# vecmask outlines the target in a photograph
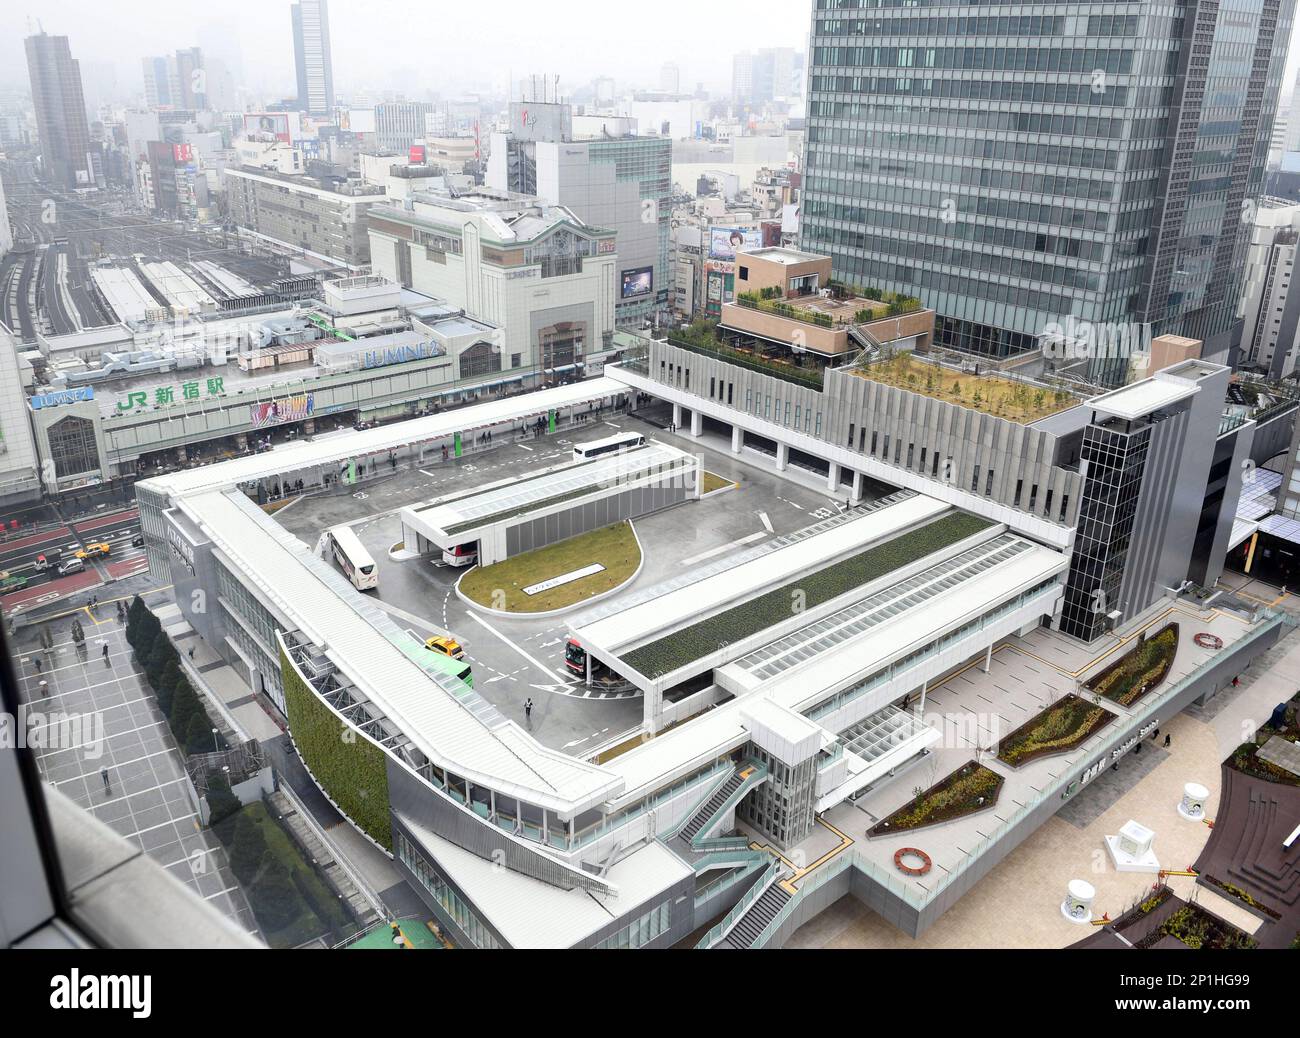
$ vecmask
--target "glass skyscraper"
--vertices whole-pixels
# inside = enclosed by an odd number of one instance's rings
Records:
[[[1080,329],[1083,347],[1097,339],[1093,326],[1205,338],[1208,357],[1230,346],[1253,200],[1261,184],[1295,0],[1200,0],[1196,2],[1032,3],[1012,8],[921,0],[815,0],[810,54],[807,153],[801,247],[832,255],[837,278],[919,297],[938,312],[937,343],[992,357],[1038,347],[1040,336],[1055,328]]]

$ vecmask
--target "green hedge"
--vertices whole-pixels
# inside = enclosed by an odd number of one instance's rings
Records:
[[[626,653],[622,659],[639,673],[653,679],[672,672],[719,649],[790,618],[798,595],[802,593],[802,608],[806,611],[990,527],[993,522],[967,513],[953,513],[842,561],[797,579],[756,598]]]
[[[349,818],[382,846],[391,850],[387,757],[384,751],[366,737],[342,722],[303,680],[281,650],[281,670],[289,727],[295,743],[316,780]]]

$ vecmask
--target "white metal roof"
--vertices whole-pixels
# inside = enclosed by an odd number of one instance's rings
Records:
[[[569,625],[582,643],[611,654],[626,651],[651,638],[657,638],[813,569],[824,567],[828,561],[855,552],[871,542],[916,526],[948,510],[950,505],[918,494],[835,526],[825,531],[715,573],[684,586],[671,586],[664,592],[593,620],[581,615]]]
[[[1123,419],[1134,420],[1189,398],[1200,391],[1200,387],[1193,383],[1179,379],[1149,378],[1102,395],[1087,401],[1087,406],[1097,411]]]
[[[299,440],[263,453],[198,468],[175,472],[143,481],[140,485],[155,492],[177,497],[203,491],[223,488],[325,464],[382,453],[412,444],[449,437],[457,431],[467,432],[508,421],[517,421],[552,410],[630,393],[628,386],[609,378],[600,378],[487,402],[380,427],[310,441]]]
[[[451,528],[474,522],[476,530],[481,524],[475,520],[490,521],[491,517],[505,512],[536,507],[560,495],[573,499],[603,489],[616,493],[630,485],[629,480],[646,469],[684,460],[693,461],[692,456],[667,444],[651,443],[643,448],[600,458],[594,461],[573,463],[501,482],[476,493],[462,494],[445,503],[435,502],[403,509],[403,518],[428,531],[436,542]]]
[[[621,788],[621,781],[604,769],[542,746],[514,723],[494,715],[491,724],[473,712],[444,685],[422,669],[377,627],[365,598],[340,579],[327,580],[321,572],[335,576],[326,566],[314,566],[307,547],[281,530],[240,491],[216,491],[184,498],[179,506],[249,583],[328,654],[334,665],[374,703],[428,758],[473,781],[567,815],[601,802]]]
[[[612,866],[603,878],[618,889],[617,895],[556,887],[483,859],[399,814],[399,820],[431,853],[439,865],[450,873],[484,919],[515,948],[564,948],[586,939],[621,916],[630,914],[666,889],[692,875],[692,869],[659,841],[651,840]]]
[[[862,636],[842,642],[764,684],[750,694],[744,694],[609,761],[606,767],[622,777],[626,784],[625,800],[644,787],[660,785],[665,777],[683,774],[719,753],[741,746],[748,737],[741,711],[757,696],[766,697],[794,711],[877,671],[889,663],[971,618],[989,611],[1023,590],[1064,570],[1069,564],[1065,556],[1050,549],[1035,545],[964,584],[960,594],[943,594],[900,612]],[[870,597],[888,596],[888,588]]]

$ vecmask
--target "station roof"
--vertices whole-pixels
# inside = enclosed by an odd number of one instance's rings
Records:
[[[266,452],[203,467],[166,474],[139,483],[140,487],[175,498],[203,491],[226,488],[324,465],[390,452],[396,448],[448,438],[456,432],[467,432],[510,421],[517,421],[545,414],[550,410],[582,404],[631,392],[625,384],[604,377],[477,404],[362,431],[350,431],[309,441],[301,439]]]
[[[695,463],[692,456],[667,444],[651,443],[641,448],[588,461],[553,467],[516,479],[505,480],[471,493],[441,498],[427,504],[403,508],[403,517],[427,531],[435,542],[446,538],[449,542],[472,531],[571,499],[585,497],[604,489],[614,493],[649,475],[691,467]]]
[[[748,738],[744,715],[756,697],[768,698],[780,706],[798,712],[875,673],[897,660],[1063,571],[1069,564],[1064,555],[1011,534],[1002,534],[811,624],[774,643],[798,664],[766,675],[748,691],[741,688],[733,699],[610,760],[606,766],[626,781],[624,798],[629,799],[743,744]],[[944,583],[967,568],[974,571],[958,584]],[[866,617],[877,617],[875,624],[852,626]],[[933,588],[933,594],[917,595],[918,588]],[[755,653],[749,667],[763,665]],[[892,609],[888,616],[878,616],[878,611]]]
[[[465,696],[457,679],[427,673],[401,647],[406,634],[301,543],[279,527],[240,491],[213,491],[186,497],[179,506],[251,585],[310,640],[325,650],[335,667],[373,703],[426,757],[471,780],[566,815],[599,803],[621,788],[621,781],[602,768],[546,747],[477,697]]]
[[[580,889],[565,890],[498,865],[464,849],[400,814],[399,821],[429,850],[438,865],[450,873],[488,923],[514,948],[544,948],[569,947],[591,936],[623,915],[635,915],[636,908],[669,887],[693,875],[693,869],[659,841],[651,840],[610,867],[603,879],[618,890],[617,896]]]
[[[946,503],[912,493],[865,514],[840,517],[701,568],[684,577],[660,583],[638,594],[580,615],[569,624],[585,647],[617,656],[654,639],[662,638],[720,609],[752,597],[787,580],[825,565],[875,541],[895,534],[933,518],[950,509]]]

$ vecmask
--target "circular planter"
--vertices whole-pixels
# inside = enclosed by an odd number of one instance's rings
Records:
[[[916,877],[927,874],[932,869],[932,861],[929,855],[922,850],[912,847],[904,847],[897,850],[893,857],[895,867],[905,874]],[[905,863],[908,858],[919,861],[920,865],[910,865]]]
[[[1221,649],[1224,643],[1220,637],[1206,632],[1200,632],[1195,634],[1193,639],[1196,645],[1203,648],[1215,650]]]

